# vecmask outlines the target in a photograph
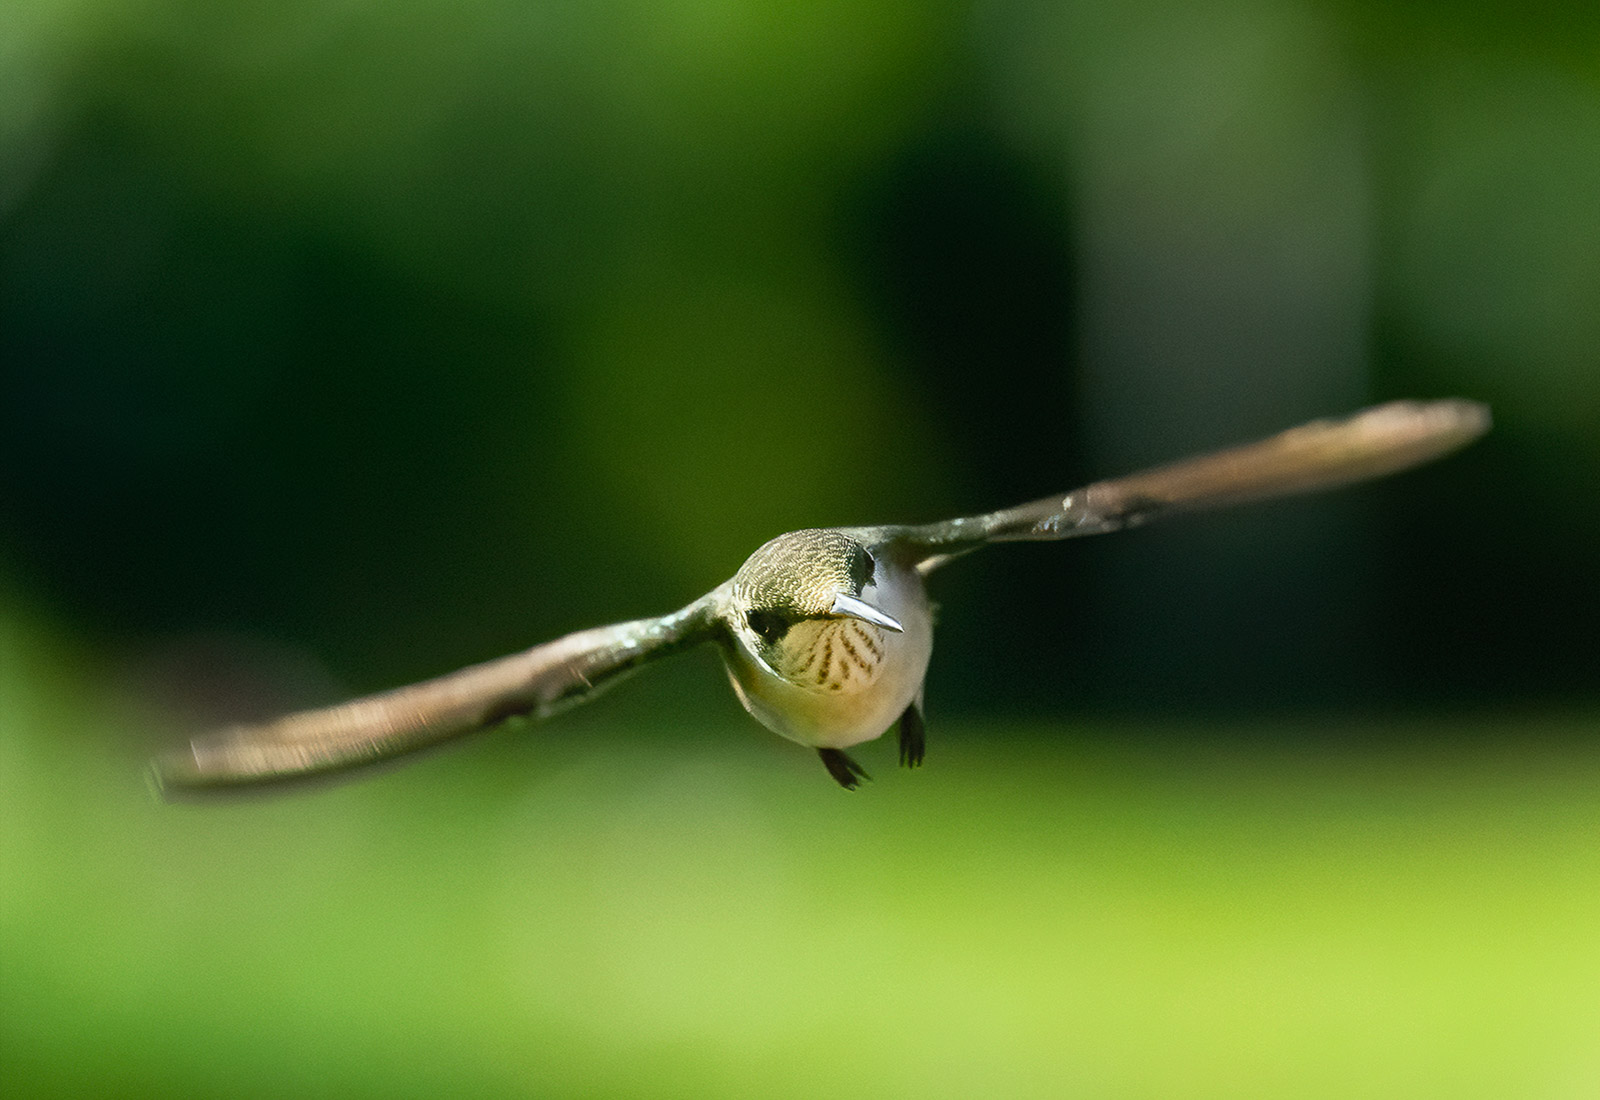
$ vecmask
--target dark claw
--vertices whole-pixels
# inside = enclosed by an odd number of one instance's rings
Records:
[[[838,784],[847,790],[855,790],[861,780],[870,780],[870,776],[848,755],[841,750],[830,748],[819,748],[817,752],[829,773]]]
[[[922,764],[925,752],[925,728],[923,718],[917,704],[913,702],[905,711],[899,720],[898,731],[900,762],[902,766],[917,767]]]

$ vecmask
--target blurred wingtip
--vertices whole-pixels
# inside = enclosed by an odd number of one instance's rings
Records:
[[[159,755],[149,763],[146,769],[146,779],[153,796],[160,801],[168,802],[177,801],[183,794],[207,785],[196,763],[192,744],[186,743],[183,747]]]
[[[275,786],[286,777],[251,773],[228,767],[226,758],[217,756],[216,748],[217,734],[185,741],[182,746],[156,756],[147,767],[147,780],[155,796],[164,802],[172,803],[211,798],[218,794],[247,788]]]
[[[1492,426],[1492,414],[1489,406],[1485,403],[1465,398],[1454,397],[1421,403],[1424,412],[1437,422],[1441,433],[1456,439],[1463,445],[1476,439],[1487,433]]]
[[[1396,461],[1392,469],[1400,469],[1444,456],[1470,444],[1488,432],[1492,426],[1492,415],[1488,405],[1471,399],[1452,397],[1432,400],[1400,400],[1373,407],[1356,416],[1355,423],[1360,425],[1361,435],[1378,449],[1389,453]]]
[[[159,762],[153,761],[145,767],[144,777],[147,789],[154,801],[166,801],[166,787]]]
[[[1461,397],[1442,398],[1397,402],[1393,404],[1411,409],[1411,414],[1428,422],[1439,430],[1457,433],[1466,438],[1473,438],[1488,431],[1492,424],[1492,415],[1489,406],[1483,402]]]

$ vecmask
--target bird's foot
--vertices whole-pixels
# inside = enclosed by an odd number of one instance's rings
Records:
[[[830,748],[818,748],[817,752],[832,778],[842,787],[847,790],[855,790],[861,780],[870,780],[870,776],[847,754],[842,750]]]
[[[925,752],[925,727],[920,708],[914,701],[905,711],[899,720],[898,727],[899,753],[901,765],[907,767],[917,767],[921,765]]]

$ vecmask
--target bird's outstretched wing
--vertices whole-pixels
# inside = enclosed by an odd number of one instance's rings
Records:
[[[950,558],[991,542],[1053,540],[1117,530],[1172,513],[1238,504],[1266,498],[1325,489],[1393,473],[1438,458],[1480,437],[1491,425],[1486,406],[1459,398],[1434,401],[1399,401],[1369,408],[1346,418],[1315,421],[1250,444],[1195,457],[1000,511],[895,531],[889,538],[919,560],[924,574]]]
[[[513,655],[480,664],[435,679],[323,709],[305,711],[260,724],[230,727],[194,738],[187,747],[157,761],[154,774],[164,791],[242,786],[291,779],[373,763],[489,727],[513,716],[543,717],[592,697],[598,690],[645,663],[715,637],[720,588],[676,613],[577,632]]]

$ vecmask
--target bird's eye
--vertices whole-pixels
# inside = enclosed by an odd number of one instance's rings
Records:
[[[761,610],[752,610],[745,615],[751,630],[767,644],[774,644],[788,631],[790,624],[784,617],[774,612]]]
[[[859,594],[863,589],[873,582],[875,575],[875,560],[872,554],[863,547],[858,547],[850,562],[850,574],[855,593]]]

